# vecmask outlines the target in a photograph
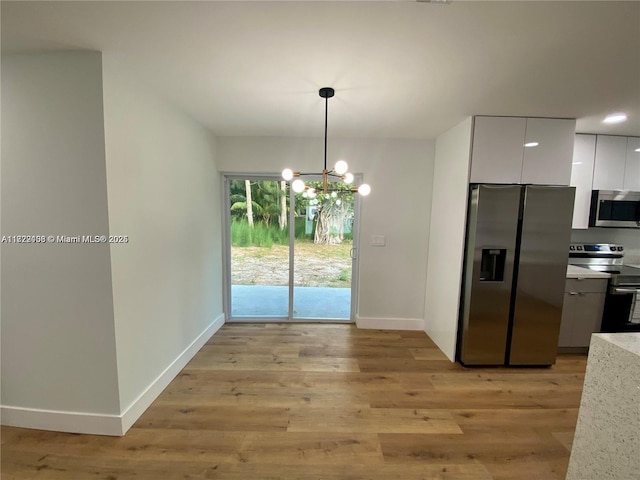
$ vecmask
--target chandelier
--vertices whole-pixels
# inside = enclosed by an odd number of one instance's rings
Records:
[[[319,89],[319,96],[325,99],[325,117],[324,140],[324,167],[321,173],[304,173],[285,168],[282,173],[283,180],[290,181],[295,178],[291,184],[293,191],[297,193],[306,192],[308,198],[314,198],[318,193],[314,187],[309,186],[299,177],[308,176],[322,176],[322,191],[324,194],[331,192],[350,191],[365,196],[370,193],[371,187],[367,184],[362,184],[358,187],[353,187],[333,189],[329,188],[329,181],[341,180],[347,186],[353,183],[354,179],[354,175],[348,172],[348,164],[343,160],[338,160],[332,170],[327,170],[327,138],[328,116],[328,99],[334,96],[335,92],[333,88],[327,87]]]

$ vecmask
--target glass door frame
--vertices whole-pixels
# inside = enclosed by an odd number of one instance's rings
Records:
[[[280,316],[232,317],[231,312],[232,303],[231,292],[232,287],[231,278],[231,244],[230,231],[231,220],[229,198],[231,180],[270,181],[282,181],[281,174],[249,174],[222,172],[221,177],[222,215],[223,279],[223,307],[225,314],[226,322],[235,323],[249,322],[272,323],[355,323],[357,309],[358,289],[358,271],[359,257],[358,253],[360,213],[361,200],[360,195],[354,195],[354,219],[352,229],[353,241],[352,256],[350,319],[313,318],[297,318],[293,317],[294,291],[294,254],[295,232],[295,195],[289,185],[289,281],[288,316]],[[361,184],[362,174],[354,175],[356,184]]]

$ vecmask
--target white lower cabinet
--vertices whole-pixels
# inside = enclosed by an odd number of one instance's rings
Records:
[[[586,279],[578,278],[566,280],[561,324],[558,347],[589,347],[592,333],[596,333],[600,330],[608,279]]]

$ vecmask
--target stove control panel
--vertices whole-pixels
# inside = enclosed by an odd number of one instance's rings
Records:
[[[584,243],[580,244],[571,244],[569,248],[569,263],[576,265],[622,265],[624,256],[624,246],[619,244],[589,244]]]
[[[597,257],[600,256],[606,257],[612,255],[623,255],[624,250],[624,246],[619,244],[570,244],[569,251],[570,254],[578,254]]]

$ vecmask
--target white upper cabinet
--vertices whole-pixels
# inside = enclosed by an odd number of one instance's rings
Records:
[[[606,135],[598,135],[596,140],[595,163],[593,177],[593,190],[624,190],[625,167],[627,148],[627,137]]]
[[[516,117],[502,117],[478,116],[475,119],[473,138],[470,183],[520,183],[522,168],[523,148],[526,126],[526,118]]]
[[[536,118],[475,116],[471,161],[470,183],[538,184],[561,185],[568,185],[571,177],[571,162],[574,142],[575,120]],[[532,145],[525,148],[525,144]]]
[[[592,190],[625,190],[640,191],[640,150],[640,138],[605,135],[581,134],[576,134],[575,138],[572,169],[571,174],[571,185],[576,187],[574,213],[572,227],[576,229],[587,229],[588,225]]]
[[[640,137],[628,137],[627,142],[624,177],[623,186],[623,190],[640,191]]]
[[[575,120],[568,119],[527,118],[524,154],[522,169],[521,183],[528,184],[568,185],[570,183],[572,166],[571,162],[574,146]]]
[[[576,134],[574,143],[573,156],[570,185],[576,187],[572,228],[577,229],[587,229],[588,227],[591,197],[596,140],[596,135]]]

